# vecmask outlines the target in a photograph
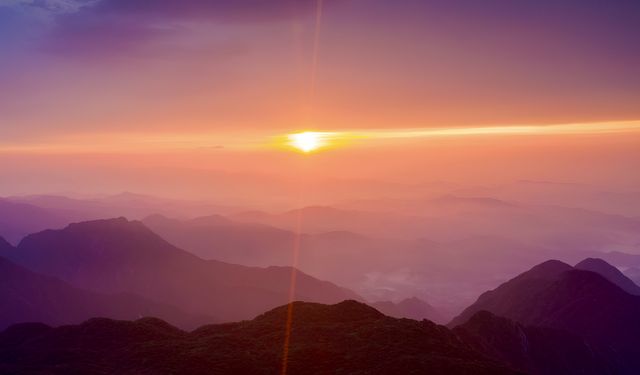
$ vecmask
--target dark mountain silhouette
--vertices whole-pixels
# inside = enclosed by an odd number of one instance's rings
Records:
[[[92,319],[80,325],[52,328],[36,324],[14,326],[0,334],[0,373],[66,373],[98,374],[109,373],[152,374],[273,374],[281,372],[288,307],[282,306],[246,322],[204,326],[190,333],[181,331],[157,319],[145,319],[129,322],[100,319]],[[287,364],[288,374],[479,374],[514,374],[518,372],[487,358],[471,348],[448,329],[429,322],[387,317],[370,307],[354,301],[346,301],[332,306],[298,302],[293,305],[293,324]]]
[[[629,267],[631,268],[627,268],[624,272],[625,276],[629,277],[636,285],[640,285],[640,268],[634,267]]]
[[[619,270],[602,259],[594,258],[588,258],[575,265],[575,269],[580,269],[595,272],[601,275],[627,292],[636,295],[640,295],[640,286],[636,285],[633,281],[626,276]]]
[[[0,237],[0,254],[3,254],[9,251],[14,249],[12,245],[2,237]]]
[[[570,265],[556,260],[549,260],[534,267],[528,271],[501,285],[494,290],[483,293],[476,302],[463,311],[460,315],[453,320],[449,325],[453,327],[463,323],[469,320],[471,316],[480,311],[485,310],[501,316],[515,318],[529,313],[521,307],[536,302],[534,294],[542,290],[555,281],[560,274],[573,269]]]
[[[414,297],[412,298],[405,299],[397,303],[394,303],[390,301],[383,301],[371,303],[370,305],[386,315],[398,318],[405,318],[417,320],[421,320],[425,319],[433,321],[437,323],[444,323],[444,319],[440,313],[432,306],[426,302]]]
[[[480,311],[474,315],[465,323],[456,327],[453,331],[473,348],[489,357],[531,374],[557,375],[576,374],[591,374],[595,375],[613,373],[613,367],[600,355],[595,352],[593,347],[583,339],[578,336],[565,331],[545,327],[527,326],[502,317],[497,316],[485,311]]]
[[[134,295],[127,294],[107,295],[79,289],[53,277],[40,275],[15,264],[0,256],[0,328],[4,328],[11,324],[22,322],[41,322],[53,325],[79,323],[89,318],[99,316],[120,319],[137,319],[144,316],[156,316],[167,320],[181,327],[190,328],[214,320],[210,317],[198,317],[185,313],[174,307],[150,301]]]
[[[291,267],[271,267],[265,268],[249,267],[215,261],[206,261],[171,245],[141,223],[121,218],[73,224],[62,230],[49,230],[28,236],[21,242],[15,251],[9,252],[7,256],[19,263],[37,272],[57,277],[74,285],[96,291],[109,293],[126,292],[137,294],[153,300],[177,306],[189,312],[210,315],[229,321],[251,318],[264,311],[287,302],[289,297]],[[326,303],[333,303],[348,299],[360,299],[352,292],[328,282],[318,280],[298,271],[296,281],[296,299]]]
[[[640,315],[640,297],[628,293],[599,274],[591,271],[577,270],[566,264],[556,261],[549,261],[539,265],[479,297],[477,301],[451,322],[450,327],[466,323],[476,313],[483,310],[529,325],[548,327],[565,330],[585,338],[596,345],[610,363],[615,363],[617,373],[637,373],[640,369],[640,325],[637,320]]]

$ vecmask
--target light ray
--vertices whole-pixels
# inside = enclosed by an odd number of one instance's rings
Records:
[[[297,276],[297,269],[300,246],[300,240],[302,233],[302,209],[298,214],[298,220],[293,249],[293,259],[291,273],[289,300],[287,311],[287,320],[285,326],[285,337],[283,347],[283,351],[281,375],[287,375],[292,329],[294,314],[294,304]],[[316,13],[315,28],[310,86],[309,101],[310,107],[313,107],[315,99],[318,60],[323,6],[323,0],[316,0]],[[304,152],[308,152],[322,145],[321,142],[323,138],[316,133],[308,132],[302,135],[294,136],[292,140],[294,146],[300,149]],[[302,201],[303,191],[301,187],[300,196],[300,201]],[[305,181],[301,179],[301,186],[303,186]]]

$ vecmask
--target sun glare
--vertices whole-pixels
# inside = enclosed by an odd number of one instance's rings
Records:
[[[327,145],[327,136],[325,133],[315,132],[309,132],[305,132],[288,135],[290,145],[297,149],[307,153],[311,152],[320,148]]]

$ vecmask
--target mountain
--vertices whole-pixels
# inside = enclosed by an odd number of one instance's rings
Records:
[[[161,215],[153,215],[141,220],[147,227],[171,243],[196,255],[205,259],[215,259],[228,262],[246,265],[264,266],[290,263],[292,257],[291,253],[295,238],[295,234],[289,231],[259,224],[235,222],[222,216],[214,215],[187,220],[172,219]]]
[[[20,242],[16,250],[7,253],[7,257],[37,272],[57,277],[77,286],[100,292],[113,293],[124,292],[133,293],[160,302],[178,306],[188,312],[214,316],[226,321],[238,320],[251,318],[268,309],[288,302],[292,275],[292,267],[271,267],[265,268],[249,267],[210,260],[204,260],[172,245],[154,233],[141,223],[120,218],[72,224],[62,230],[49,230],[28,236]],[[333,303],[348,299],[360,299],[355,293],[328,282],[319,280],[298,271],[295,280],[295,295],[297,299],[316,302]]]
[[[276,228],[268,225],[237,221],[217,215],[187,220],[183,220],[154,215],[143,220],[144,224],[172,244],[206,259],[214,259],[230,263],[253,266],[290,265],[294,243],[299,249],[297,264],[299,269],[320,278],[330,280],[349,288],[371,301],[387,301],[416,297],[431,301],[448,320],[467,306],[483,291],[494,287],[516,274],[524,267],[544,260],[559,253],[554,249],[528,245],[506,238],[491,236],[471,236],[455,241],[440,243],[424,239],[414,240],[388,239],[366,236],[347,231],[335,231],[311,234],[304,233],[297,235],[292,231]],[[566,261],[575,262],[591,254],[567,255]],[[392,316],[406,316],[402,313],[386,310]],[[434,316],[426,315],[433,320],[443,322]],[[481,205],[495,203],[479,200]],[[303,221],[304,228],[307,217]]]
[[[465,212],[472,210],[497,210],[505,208],[515,207],[517,205],[510,202],[488,197],[464,197],[451,194],[439,194],[435,196],[424,196],[419,198],[407,199],[392,198],[364,199],[354,200],[340,203],[338,208],[368,212],[388,212],[419,215],[435,211],[439,214],[446,214]]]
[[[631,216],[637,216],[640,211],[640,192],[631,190],[606,191],[599,187],[584,184],[570,183],[562,183],[546,181],[521,180],[502,185],[477,188],[463,188],[458,190],[458,194],[475,196],[479,195],[493,197],[506,200],[525,202],[533,204],[548,204],[580,207],[603,212]]]
[[[640,295],[640,286],[636,285],[631,279],[626,276],[619,270],[602,259],[594,258],[588,258],[575,265],[575,269],[580,269],[595,272],[601,275],[627,292],[634,295]]]
[[[432,219],[415,216],[395,214],[380,212],[372,212],[342,209],[326,206],[309,206],[292,210],[274,214],[257,211],[245,212],[229,216],[232,220],[240,222],[258,223],[291,231],[300,231],[311,234],[339,231],[346,231],[379,237],[383,236],[391,238],[411,237],[415,238],[423,236],[426,228],[433,223]]]
[[[606,355],[610,363],[617,363],[617,373],[637,373],[640,369],[640,325],[636,319],[640,314],[640,297],[628,293],[599,274],[591,271],[577,270],[566,264],[556,261],[549,261],[539,265],[494,289],[481,295],[475,303],[466,309],[449,324],[455,326],[465,323],[476,313],[483,310],[511,319],[526,325],[533,325],[565,330],[584,338],[593,343]]]
[[[14,249],[12,245],[2,237],[0,237],[0,254],[4,254],[6,252],[10,251]]]
[[[627,268],[624,272],[625,276],[629,277],[636,285],[640,285],[640,268],[634,267],[629,267],[631,268]]]
[[[432,306],[426,302],[415,297],[408,298],[396,303],[389,301],[383,301],[371,303],[370,305],[386,315],[398,318],[406,318],[416,320],[421,320],[425,319],[433,321],[437,323],[444,323],[445,320],[439,312]]]
[[[526,317],[527,314],[532,312],[526,309],[537,302],[535,294],[541,292],[550,285],[563,273],[573,269],[570,265],[556,260],[551,260],[540,264],[510,280],[493,290],[484,293],[478,298],[476,302],[467,308],[448,325],[452,327],[462,324],[469,320],[475,313],[485,310],[500,316],[505,316],[520,321],[518,318]],[[529,323],[527,320],[523,323]]]
[[[389,200],[360,202],[356,204],[342,204],[340,208],[329,206],[309,206],[281,213],[247,212],[231,216],[232,220],[259,223],[287,230],[300,230],[312,234],[341,230],[355,232],[366,236],[409,239],[426,238],[439,242],[457,241],[472,236],[484,236],[503,237],[534,246],[553,248],[561,255],[569,251],[602,251],[612,248],[631,248],[640,242],[640,219],[579,208],[544,204],[530,204],[513,201],[505,201],[487,197],[463,197],[447,195],[439,198]]]
[[[14,326],[0,334],[0,373],[73,373],[92,374],[115,373],[142,374],[278,374],[282,370],[286,327],[289,314],[288,306],[282,306],[261,315],[251,321],[205,326],[189,333],[178,330],[157,319],[144,319],[133,322],[127,322],[102,319],[92,319],[80,325],[55,328],[32,324]],[[407,374],[411,373],[448,374],[514,374],[519,373],[473,350],[448,329],[429,322],[387,317],[370,307],[354,301],[347,301],[331,306],[310,303],[296,302],[292,305],[293,317],[286,364],[288,374]]]
[[[640,254],[631,254],[618,251],[613,251],[602,254],[601,257],[609,263],[615,266],[622,267],[640,267]]]
[[[583,339],[578,336],[565,331],[545,327],[527,326],[502,317],[498,317],[486,311],[480,311],[474,315],[465,323],[456,327],[453,331],[473,348],[489,357],[531,374],[558,375],[574,374],[593,375],[613,373],[613,368],[604,358],[594,351],[593,347]]]
[[[6,199],[0,198],[0,235],[10,242],[15,244],[28,234],[47,229],[57,228],[61,228],[78,218],[77,214],[68,210],[59,210],[47,209],[36,206],[30,204],[14,202]]]
[[[119,319],[135,319],[145,316],[158,316],[184,328],[190,328],[215,319],[185,313],[176,308],[147,300],[137,296],[128,294],[109,295],[92,292],[76,288],[62,281],[52,277],[41,275],[28,270],[0,256],[0,328],[4,328],[11,324],[22,322],[42,322],[53,325],[79,323],[89,318],[98,316]]]
[[[128,192],[101,197],[83,198],[74,198],[58,195],[40,195],[14,196],[6,199],[18,203],[24,203],[51,210],[60,211],[71,211],[83,214],[76,221],[101,219],[112,217],[123,216],[133,219],[139,219],[155,213],[181,217],[191,217],[204,215],[212,212],[227,213],[239,210],[233,208],[202,202],[163,198]]]

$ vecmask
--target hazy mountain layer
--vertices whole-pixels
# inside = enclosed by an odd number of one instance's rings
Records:
[[[177,306],[189,312],[214,316],[226,321],[252,318],[263,311],[288,302],[293,270],[289,267],[256,268],[201,259],[166,242],[139,222],[131,222],[124,219],[113,219],[73,224],[62,230],[50,230],[27,236],[19,245],[16,250],[7,252],[6,256],[36,272],[57,277],[79,287],[101,292],[112,293],[126,292],[136,294],[156,301]],[[355,293],[328,282],[319,280],[300,272],[296,272],[295,283],[295,297],[300,300],[330,303],[359,298]]]

